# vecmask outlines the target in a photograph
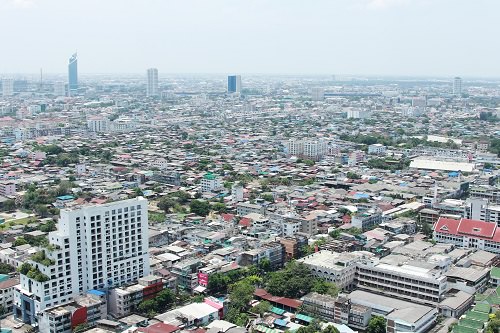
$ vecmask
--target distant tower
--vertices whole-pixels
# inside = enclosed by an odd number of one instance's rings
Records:
[[[10,78],[4,78],[2,81],[2,89],[3,95],[4,97],[9,96],[13,96],[14,92],[14,80]]]
[[[241,91],[241,75],[231,75],[233,76],[228,76],[228,84],[227,89],[228,93],[240,93]]]
[[[313,102],[314,101],[323,101],[324,99],[324,90],[323,88],[315,87],[311,89],[311,94]]]
[[[77,53],[75,53],[70,57],[68,67],[68,81],[69,85],[68,86],[69,94],[72,95],[72,93],[76,93],[78,89],[78,70],[77,57]]]
[[[455,77],[453,83],[453,94],[457,96],[461,96],[462,94],[462,79],[459,77]]]
[[[147,71],[147,96],[157,96],[158,94],[158,69],[154,68],[149,68]]]
[[[60,96],[64,96],[66,95],[66,91],[65,84],[63,81],[58,81],[54,82],[54,95],[58,97]]]

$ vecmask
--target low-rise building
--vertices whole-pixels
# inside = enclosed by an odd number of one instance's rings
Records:
[[[466,219],[463,218],[459,220],[441,217],[434,225],[433,239],[438,242],[453,244],[460,247],[481,249],[490,252],[500,254],[500,227],[495,223]]]

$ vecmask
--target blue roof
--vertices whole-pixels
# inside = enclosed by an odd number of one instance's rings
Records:
[[[281,319],[277,319],[274,321],[274,325],[275,324],[279,326],[283,326],[283,327],[287,325],[288,322],[285,320]]]
[[[70,195],[65,195],[57,197],[58,200],[70,200],[74,199],[74,196]]]
[[[98,290],[92,289],[94,290],[88,290],[87,293],[99,296],[103,296],[106,294],[103,292]]]
[[[367,198],[367,200],[370,196],[367,194],[359,192],[358,192],[354,194],[354,198],[357,199]]]

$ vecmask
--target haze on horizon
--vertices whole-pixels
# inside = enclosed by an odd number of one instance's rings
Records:
[[[0,77],[10,73],[38,73],[41,67],[45,73],[66,73],[68,59],[74,51],[78,51],[80,73],[144,73],[148,67],[157,67],[160,73],[362,74],[366,75],[466,77],[500,77],[500,46],[496,41],[500,26],[500,0],[247,0],[70,0],[0,0],[0,28],[2,32],[2,51],[0,55]]]

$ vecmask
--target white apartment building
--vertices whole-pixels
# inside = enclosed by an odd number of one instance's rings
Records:
[[[453,81],[453,93],[454,95],[459,96],[462,94],[462,79],[459,77],[455,77]]]
[[[263,215],[266,215],[266,209],[265,207],[260,205],[243,202],[237,204],[236,209],[237,207],[237,215],[242,216],[243,216],[247,215],[251,213],[255,213]]]
[[[240,202],[244,200],[244,187],[238,184],[234,184],[232,187],[231,192],[233,202]]]
[[[464,212],[463,216],[467,219],[476,220],[495,223],[500,226],[500,205],[490,205],[488,199],[478,198],[468,198],[465,204]]]
[[[497,187],[493,186],[482,185],[480,186],[472,186],[470,189],[470,197],[475,198],[483,198],[488,199],[489,203],[491,203],[500,204],[500,187],[496,186]]]
[[[65,96],[66,94],[66,90],[65,83],[62,81],[55,81],[54,84],[53,88],[54,90],[54,95],[59,97],[61,96]]]
[[[210,173],[206,173],[201,180],[201,191],[205,193],[206,192],[213,192],[221,190],[223,188],[221,180],[217,175]]]
[[[347,113],[347,118],[350,119],[362,119],[369,118],[372,114],[372,112],[367,110],[358,109],[352,108],[348,108]]]
[[[141,197],[99,205],[78,206],[61,210],[57,231],[49,233],[50,249],[44,249],[21,265],[20,285],[16,286],[14,316],[26,323],[36,324],[38,314],[46,308],[52,307],[72,301],[74,297],[90,290],[104,290],[135,281],[149,273],[147,200]]]
[[[147,96],[157,96],[158,94],[158,69],[154,68],[149,68],[147,71]]]
[[[16,194],[16,184],[13,182],[0,182],[0,195],[8,197],[17,195]]]
[[[382,144],[373,144],[368,146],[368,154],[381,155],[385,155],[387,150],[387,147]]]
[[[110,122],[108,118],[99,116],[93,116],[95,117],[90,117],[87,121],[87,127],[89,131],[94,132],[106,132],[110,131]]]
[[[2,85],[3,95],[4,97],[13,96],[14,92],[14,80],[10,78],[4,78],[2,81]]]
[[[13,309],[14,292],[14,288],[18,283],[19,285],[19,280],[16,278],[11,278],[0,282],[0,305],[4,310],[5,311],[11,313]]]
[[[301,158],[310,159],[316,161],[321,160],[324,156],[328,154],[328,143],[323,140],[302,140],[290,139],[284,143],[288,156],[297,156]]]

